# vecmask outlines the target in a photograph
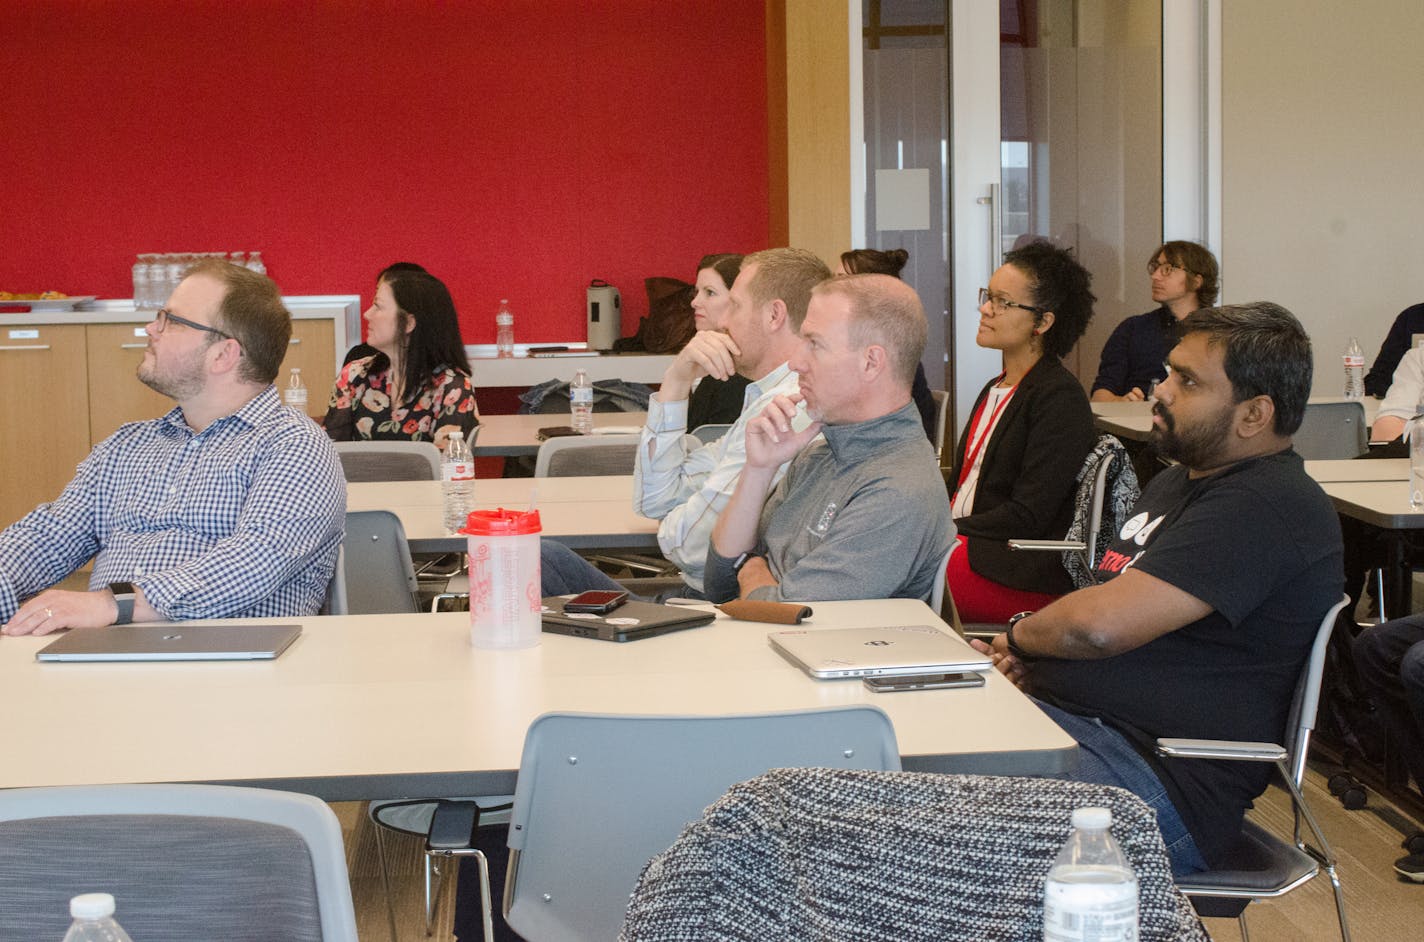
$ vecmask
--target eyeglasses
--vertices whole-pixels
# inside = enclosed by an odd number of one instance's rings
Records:
[[[1149,275],[1155,274],[1159,271],[1166,277],[1170,277],[1178,271],[1187,272],[1187,269],[1169,262],[1160,262],[1153,260],[1147,264],[1146,268]]]
[[[178,324],[192,329],[215,334],[226,339],[236,339],[232,335],[213,327],[195,322],[175,314],[165,308],[158,310],[154,320],[156,325],[156,333],[162,334],[170,322]]]
[[[978,292],[978,305],[982,308],[986,301],[990,302],[995,316],[1002,316],[1011,308],[1017,308],[1041,315],[1047,312],[1046,309],[1012,301],[1000,296],[991,295],[987,288],[980,288]]]

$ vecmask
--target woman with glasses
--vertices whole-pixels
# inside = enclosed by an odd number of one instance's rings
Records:
[[[1175,325],[1193,311],[1212,305],[1217,298],[1219,277],[1217,261],[1209,250],[1197,243],[1188,241],[1169,241],[1158,247],[1147,264],[1153,301],[1160,305],[1157,309],[1125,319],[1111,334],[1101,354],[1099,371],[1092,388],[1092,401],[1143,401],[1150,397],[1155,384],[1165,378],[1166,353],[1176,344]]]
[[[336,380],[324,424],[333,441],[394,440],[431,441],[443,450],[451,430],[468,434],[480,421],[454,303],[442,281],[423,271],[387,269],[378,281],[373,304],[364,314],[367,324],[367,341],[377,352],[372,356],[355,359],[345,364]]]
[[[1067,251],[1042,240],[1011,250],[980,294],[978,346],[1001,351],[1002,371],[981,390],[957,446],[949,488],[960,547],[951,555],[947,576],[949,589],[962,619],[973,622],[1003,622],[1016,613],[1040,608],[1073,587],[1058,553],[1011,552],[1005,542],[1010,539],[1063,539],[1072,519],[1076,477],[1096,438],[1088,400],[1078,380],[1060,362],[1082,335],[1092,315],[1091,275]]]
[[[836,274],[884,274],[899,278],[910,255],[903,247],[887,251],[867,248],[850,250],[842,253]],[[936,443],[939,417],[938,408],[928,384],[923,364],[918,364],[912,385],[911,394],[931,445]]]

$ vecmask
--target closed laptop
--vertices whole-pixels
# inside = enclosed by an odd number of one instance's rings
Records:
[[[91,629],[73,629],[36,653],[36,659],[43,662],[201,661],[213,660],[270,660],[280,655],[301,633],[301,626],[296,624],[197,626],[184,623],[147,623]]]
[[[990,670],[993,665],[990,657],[977,651],[959,636],[928,625],[910,625],[860,628],[783,630],[770,633],[768,638],[773,647],[811,676],[820,679],[859,677],[881,675],[910,675]]]

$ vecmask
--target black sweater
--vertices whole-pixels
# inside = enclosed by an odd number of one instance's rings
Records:
[[[1022,379],[984,450],[972,514],[955,520],[958,532],[966,536],[971,570],[986,578],[1013,588],[1059,595],[1073,589],[1058,552],[1010,551],[1005,542],[1010,539],[1062,539],[1072,521],[1075,478],[1096,439],[1090,404],[1078,380],[1056,358],[1046,354]],[[965,460],[967,429],[958,442],[950,485],[951,497]],[[997,380],[987,383],[975,402],[976,410]]]

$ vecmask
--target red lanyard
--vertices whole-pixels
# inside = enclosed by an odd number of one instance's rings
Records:
[[[979,404],[971,418],[969,433],[972,446],[967,453],[956,484],[956,493],[964,482],[991,434],[1000,415],[1017,390],[1017,385],[1014,385],[999,403],[989,417],[983,432],[976,440],[974,433],[978,430],[981,417],[988,400],[988,394]],[[1001,374],[996,383],[1003,380],[1005,374]]]

